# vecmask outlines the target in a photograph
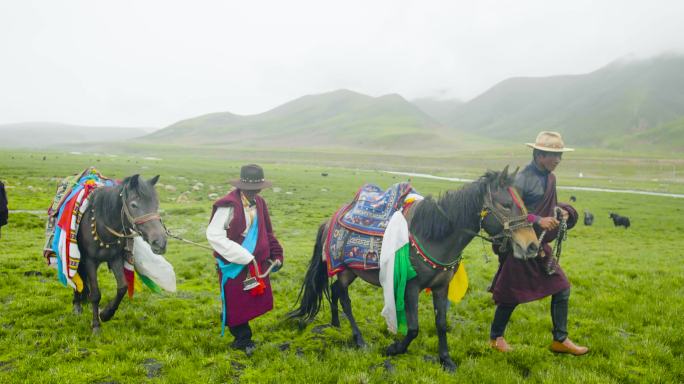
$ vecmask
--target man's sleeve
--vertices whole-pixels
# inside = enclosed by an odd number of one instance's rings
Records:
[[[246,264],[251,263],[254,258],[252,254],[239,244],[229,239],[226,234],[227,225],[232,218],[233,211],[233,207],[223,207],[217,209],[206,231],[206,237],[212,248],[224,259],[229,262],[239,264]]]
[[[284,261],[283,249],[279,242],[273,233],[272,226],[268,209],[265,201],[263,205],[264,211],[265,224],[268,236],[269,243],[270,249],[270,258],[275,260],[279,260],[282,264]]]
[[[6,225],[8,221],[8,202],[7,198],[4,184],[0,181],[0,227]]]

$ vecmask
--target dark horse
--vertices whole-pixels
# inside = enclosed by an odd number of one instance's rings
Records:
[[[99,188],[93,191],[89,197],[90,203],[81,220],[77,236],[78,247],[82,256],[78,268],[78,274],[83,277],[84,287],[82,292],[75,291],[73,300],[74,312],[80,314],[82,310],[81,303],[88,299],[92,305],[92,331],[98,333],[101,321],[108,321],[113,317],[128,288],[124,273],[124,259],[132,255],[132,237],[140,234],[156,254],[164,254],[166,247],[167,235],[158,213],[159,202],[154,186],[158,180],[158,175],[146,182],[137,174],[127,178],[119,185]],[[97,278],[97,268],[105,261],[117,280],[117,294],[100,313],[99,306],[101,295]]]
[[[489,171],[477,180],[456,191],[448,191],[436,200],[429,197],[416,203],[405,213],[410,232],[418,241],[424,254],[429,254],[434,261],[430,263],[421,257],[413,245],[410,250],[410,261],[418,276],[408,281],[405,293],[406,313],[408,329],[407,336],[401,340],[397,340],[386,349],[388,356],[405,353],[409,345],[418,334],[418,297],[421,290],[431,287],[436,317],[436,327],[439,339],[439,355],[441,363],[446,370],[453,371],[456,367],[449,354],[446,335],[447,330],[446,317],[448,286],[460,261],[463,250],[482,228],[491,236],[490,240],[499,246],[512,247],[516,257],[525,259],[535,257],[539,248],[539,243],[531,226],[527,221],[525,207],[520,206],[512,185],[517,170],[509,176],[507,167],[501,172]],[[331,305],[332,325],[339,328],[338,301],[341,301],[343,310],[351,325],[353,338],[357,346],[364,347],[365,343],[353,316],[348,287],[357,276],[374,285],[380,286],[379,270],[360,270],[347,268],[337,274],[337,280],[329,287],[326,263],[322,251],[329,223],[320,225],[313,254],[298,300],[300,306],[288,314],[288,318],[299,318],[306,322],[311,322],[321,308],[323,294]]]

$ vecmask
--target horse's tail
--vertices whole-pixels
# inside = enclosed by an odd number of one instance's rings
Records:
[[[330,304],[330,288],[328,284],[328,280],[327,267],[322,255],[326,223],[323,223],[319,228],[311,260],[296,302],[300,304],[297,309],[293,310],[287,314],[287,319],[299,318],[308,323],[313,320],[321,308],[323,294]]]

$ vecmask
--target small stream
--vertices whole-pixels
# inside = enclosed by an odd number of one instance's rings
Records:
[[[558,186],[557,188],[563,190],[592,191],[593,192],[622,193],[655,196],[678,198],[684,198],[684,194],[665,193],[644,191],[625,189],[612,189],[593,187]],[[402,175],[412,177],[416,177],[440,180],[460,182],[471,182],[475,180],[469,179],[445,177],[421,173],[402,172],[388,171],[381,171],[383,172],[396,175]]]

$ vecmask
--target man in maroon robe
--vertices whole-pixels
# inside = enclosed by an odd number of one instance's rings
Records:
[[[560,162],[563,152],[574,150],[565,147],[560,134],[555,132],[541,132],[534,143],[526,143],[533,149],[533,161],[517,176],[514,184],[518,190],[529,212],[528,221],[532,223],[538,236],[545,231],[541,246],[541,256],[530,260],[515,259],[511,252],[499,253],[499,267],[490,288],[497,306],[490,333],[490,344],[493,348],[502,352],[509,352],[511,348],[503,337],[506,326],[515,307],[520,304],[540,299],[551,295],[551,314],[553,326],[553,341],[550,348],[554,352],[581,355],[588,352],[588,348],[576,345],[568,338],[567,327],[568,301],[570,293],[570,284],[564,272],[554,259],[550,243],[558,236],[559,219],[556,215],[557,206],[569,230],[576,224],[578,217],[577,211],[571,205],[557,202],[555,175],[552,173]]]
[[[8,223],[8,203],[6,194],[5,190],[5,186],[0,180],[0,238],[1,236],[1,231],[2,227]]]
[[[236,188],[214,203],[210,223],[206,231],[207,239],[215,251],[213,255],[217,260],[219,283],[226,280],[221,289],[223,303],[222,318],[222,326],[227,326],[235,339],[231,346],[251,354],[255,347],[252,337],[252,332],[249,321],[273,309],[273,299],[270,281],[268,276],[258,279],[256,287],[247,290],[243,283],[247,278],[262,274],[275,264],[273,271],[277,270],[283,262],[283,250],[273,232],[266,202],[257,194],[263,189],[271,186],[270,182],[264,179],[263,169],[259,165],[251,164],[241,167],[240,179],[229,182]],[[232,278],[224,279],[224,273]],[[256,230],[256,241],[253,235]]]

